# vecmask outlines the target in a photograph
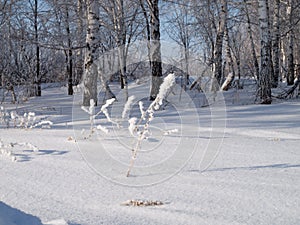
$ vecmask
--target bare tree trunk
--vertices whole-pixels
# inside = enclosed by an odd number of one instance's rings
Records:
[[[258,62],[256,53],[255,48],[255,44],[254,42],[252,29],[250,17],[247,5],[247,0],[244,0],[246,14],[248,27],[248,32],[251,44],[251,48],[252,56],[254,62],[254,66],[255,76],[259,81],[259,73],[260,75],[259,68],[259,64]]]
[[[259,0],[259,16],[261,47],[261,57],[259,83],[261,103],[264,104],[271,104],[272,101],[271,96],[271,80],[270,71],[271,67],[270,50],[271,46],[269,25],[268,8],[268,0]]]
[[[67,35],[67,39],[68,49],[66,53],[66,57],[67,59],[66,61],[67,65],[68,83],[68,95],[73,95],[73,59],[72,44],[70,28],[69,19],[69,12],[68,7],[69,6],[65,5],[65,23]]]
[[[227,17],[227,0],[222,0],[221,3],[221,12],[219,20],[218,30],[217,32],[215,45],[214,58],[214,65],[213,78],[215,78],[218,84],[221,85],[222,73],[222,60],[223,42],[224,36],[226,23]],[[212,86],[213,91],[215,91],[216,87],[217,86],[213,85]]]
[[[126,34],[125,20],[124,9],[124,1],[122,0],[117,0],[113,3],[115,3],[115,9],[114,18],[115,28],[117,35],[116,39],[118,47],[118,57],[119,61],[120,81],[121,89],[125,89],[125,98],[127,101],[128,97],[128,91],[126,69]]]
[[[225,27],[225,34],[226,50],[226,56],[228,64],[229,73],[226,79],[221,88],[221,90],[226,91],[228,90],[235,77],[235,72],[232,55],[231,52],[229,36],[229,32],[228,27],[226,22]]]
[[[186,91],[187,87],[187,86],[189,83],[189,67],[190,49],[190,33],[188,27],[188,13],[187,8],[183,8],[183,14],[182,12],[183,21],[184,21],[182,25],[183,32],[181,31],[179,32],[182,32],[182,40],[184,48],[185,70],[184,83],[184,91]]]
[[[184,46],[184,50],[185,66],[185,70],[184,83],[184,87],[183,85],[185,92],[187,87],[187,86],[189,83],[189,50],[187,46]]]
[[[97,83],[98,71],[97,67],[96,62],[98,58],[99,38],[99,29],[100,25],[98,15],[99,17],[99,8],[96,0],[87,0],[87,28],[86,45],[87,45],[86,49],[85,62],[84,67],[85,69],[83,81],[84,90],[83,97],[83,106],[89,106],[91,98],[95,101],[96,105],[98,100],[97,97]]]
[[[34,80],[34,84],[35,94],[37,96],[41,96],[41,85],[40,68],[40,49],[39,42],[38,25],[38,0],[35,0],[34,9],[34,33],[35,37],[36,53],[36,72]]]
[[[105,92],[105,99],[116,98],[116,97],[112,91],[111,90],[109,86],[109,79],[107,79],[103,76],[103,72],[99,70],[101,69],[98,66],[98,70],[100,74],[99,78],[103,88],[104,88]],[[106,61],[104,57],[101,57],[103,62],[102,63],[104,66],[106,62]],[[115,61],[113,60],[115,59],[111,60],[111,61]],[[112,69],[109,70],[112,71]]]
[[[274,75],[272,81],[272,87],[275,88],[278,86],[279,79],[280,73],[280,0],[275,0],[275,7],[274,11],[275,15],[274,22],[274,31],[273,51],[273,59],[274,71]]]
[[[147,11],[144,5],[143,0],[140,0],[140,5],[142,9],[146,24],[146,32],[147,40],[148,56],[150,68],[150,70],[152,70],[151,59],[151,46],[150,48],[151,44],[151,34],[150,23],[148,17]]]
[[[150,49],[151,55],[152,76],[152,80],[150,94],[150,100],[154,100],[159,92],[159,88],[162,83],[162,70],[161,53],[160,32],[159,8],[158,5],[159,0],[147,0],[150,9],[150,13],[151,21],[150,19],[151,29],[151,51]]]
[[[294,34],[293,19],[294,13],[293,15],[294,5],[294,0],[289,0],[288,2],[287,13],[289,21],[289,26],[288,39],[289,43],[288,50],[288,58],[287,56],[288,63],[287,85],[293,85],[295,77],[294,76],[295,71],[294,56]]]
[[[74,78],[74,82],[73,80],[74,85],[78,85],[82,78],[84,69],[83,68],[84,63],[83,54],[83,50],[81,47],[77,53],[76,60],[76,64]],[[84,12],[87,10],[84,10],[84,7],[83,0],[78,0],[77,5],[77,11],[78,23],[78,27],[77,29],[79,34],[84,34],[84,26],[83,22],[85,17]],[[80,37],[82,36],[84,35],[80,35]]]
[[[298,83],[300,80],[300,64],[297,64],[296,71]],[[298,95],[300,95],[300,86],[299,84]]]

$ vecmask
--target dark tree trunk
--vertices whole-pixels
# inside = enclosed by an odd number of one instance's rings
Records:
[[[268,6],[268,0],[259,0],[259,21],[260,25],[261,45],[261,65],[260,67],[259,86],[261,102],[263,104],[271,104],[272,100],[271,95],[271,61],[270,57],[271,47],[271,40],[269,27]]]
[[[272,86],[273,88],[277,88],[279,80],[280,72],[280,0],[276,0],[275,5],[274,14],[275,12],[274,25],[274,32],[273,51],[273,59],[274,71],[274,75],[272,81]]]
[[[72,44],[70,28],[69,21],[69,13],[68,8],[69,7],[65,6],[66,20],[66,30],[68,39],[67,64],[68,83],[68,95],[73,95],[73,59]]]
[[[248,10],[247,4],[247,0],[244,0],[244,2],[246,13],[248,28],[248,32],[250,40],[251,46],[251,51],[254,64],[254,74],[257,80],[259,80],[259,73],[260,75],[259,68],[259,64],[257,59],[257,55],[255,49],[255,44],[254,42],[252,29],[250,17]]]
[[[289,42],[288,51],[288,58],[287,56],[288,63],[287,85],[292,85],[294,84],[295,74],[294,75],[295,71],[294,54],[294,32],[293,19],[294,13],[293,15],[294,7],[294,0],[289,0],[288,3],[289,3],[288,6],[289,26],[289,30],[288,37]]]
[[[37,96],[41,96],[41,85],[40,68],[40,51],[39,42],[38,25],[38,0],[35,0],[34,11],[34,27],[35,35],[36,53],[36,72],[34,80],[34,87],[35,95]]]

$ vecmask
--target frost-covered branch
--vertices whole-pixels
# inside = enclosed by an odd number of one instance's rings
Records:
[[[95,113],[95,101],[92,99],[90,99],[90,105],[88,108],[84,106],[81,107],[81,109],[87,113],[89,113],[88,114],[90,118],[90,132],[89,136],[90,138],[95,131],[95,130],[99,130],[105,133],[108,133],[109,131],[107,128],[101,125],[95,125],[95,118],[102,113],[104,114],[108,122],[110,122],[114,124],[118,124],[116,122],[112,120],[110,116],[107,108],[115,101],[115,98],[112,98],[105,101],[107,102],[103,105],[101,107],[100,111],[97,113]],[[84,133],[84,131],[81,132]]]
[[[138,150],[140,150],[142,141],[148,138],[151,133],[149,129],[149,125],[152,120],[154,119],[154,115],[155,111],[159,110],[160,106],[163,104],[163,100],[165,100],[172,88],[175,84],[175,75],[172,73],[165,77],[163,82],[160,87],[159,92],[157,96],[153,102],[150,105],[147,110],[144,111],[142,103],[139,103],[141,113],[141,117],[139,121],[137,123],[137,118],[131,118],[128,120],[129,124],[128,130],[134,137],[136,133],[136,136],[137,140],[135,145],[133,148],[132,154],[129,167],[126,174],[127,178],[129,176],[132,168],[136,159]],[[141,131],[138,127],[142,127]]]

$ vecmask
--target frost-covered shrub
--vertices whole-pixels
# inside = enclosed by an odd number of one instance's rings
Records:
[[[159,110],[163,103],[166,98],[175,84],[175,75],[172,73],[165,77],[163,82],[160,87],[158,95],[155,99],[145,111],[142,101],[139,102],[139,107],[141,115],[140,119],[133,117],[128,120],[129,124],[128,131],[129,129],[130,134],[136,137],[136,142],[133,148],[132,155],[129,167],[126,176],[129,176],[135,160],[137,155],[138,150],[140,150],[142,141],[149,138],[151,132],[149,128],[150,122],[154,119],[154,115],[155,111]],[[167,134],[178,131],[173,130],[165,133],[166,136]],[[126,103],[125,106],[126,108]]]
[[[3,106],[1,106],[0,109],[0,124],[4,125],[6,128],[9,128],[10,115],[9,114]]]
[[[92,99],[90,99],[90,106],[88,107],[82,106],[81,109],[86,112],[89,116],[90,124],[90,131],[87,137],[84,139],[89,138],[94,134],[96,130],[99,130],[105,133],[108,133],[109,131],[108,129],[100,124],[96,125],[95,122],[96,117],[102,113],[104,114],[108,122],[118,124],[112,120],[110,116],[107,108],[115,101],[115,98],[112,98],[105,101],[107,102],[103,105],[98,113],[95,113],[95,101]],[[85,130],[82,130],[82,134],[85,135]]]
[[[9,127],[30,129],[38,127],[45,128],[50,128],[54,124],[49,120],[44,120],[38,119],[38,118],[34,112],[32,112],[24,113],[23,115],[19,115],[15,110],[8,112],[7,111],[2,105],[0,108],[0,124],[5,125],[8,129]]]
[[[15,142],[17,143],[12,143],[4,144],[4,142],[0,140],[0,154],[1,158],[3,158],[13,161],[11,162],[16,162],[19,160],[20,154],[16,154],[14,153],[14,149],[16,146],[23,147],[27,148],[27,150],[31,150],[34,152],[38,152],[39,150],[37,147],[32,144],[27,142],[21,143]],[[16,149],[15,151],[17,151]]]
[[[24,113],[24,115],[23,116],[19,116],[20,123],[19,126],[21,127],[28,128],[32,128],[35,123],[36,119],[36,116],[34,112],[30,112],[28,113]]]

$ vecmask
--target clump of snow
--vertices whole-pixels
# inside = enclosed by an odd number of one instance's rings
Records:
[[[101,125],[97,125],[96,129],[97,127],[97,130],[99,130],[107,134],[109,133],[109,130],[105,127]]]
[[[122,114],[122,119],[126,119],[125,118],[127,115],[131,107],[134,102],[135,96],[133,95],[134,96],[130,96],[125,104]]]
[[[144,121],[145,119],[145,115],[144,106],[142,101],[139,101],[139,107],[141,115],[141,117]]]
[[[166,98],[168,94],[174,85],[175,83],[175,75],[174,73],[170,73],[167,77],[165,77],[163,82],[160,87],[159,92],[156,98],[159,105],[162,105],[162,101]]]
[[[45,225],[68,225],[68,223],[63,219],[56,219],[58,220],[54,220],[42,223]]]
[[[135,136],[134,134],[137,129],[136,125],[137,121],[137,118],[135,117],[133,117],[128,120],[129,124],[128,129],[131,135],[134,136]]]
[[[179,129],[170,129],[172,130],[168,130],[164,131],[164,135],[168,135],[180,132],[177,130]]]
[[[31,126],[31,128],[33,128],[41,126],[42,128],[46,128],[50,129],[53,124],[54,123],[49,120],[42,120],[44,121],[39,121],[41,122],[34,124],[36,125]]]
[[[117,123],[112,120],[108,112],[108,108],[107,110],[108,106],[109,106],[116,100],[115,98],[111,98],[111,99],[106,100],[106,102],[101,108],[100,112],[98,112],[96,116],[100,114],[101,112],[105,115],[107,120],[112,123],[117,124]]]

